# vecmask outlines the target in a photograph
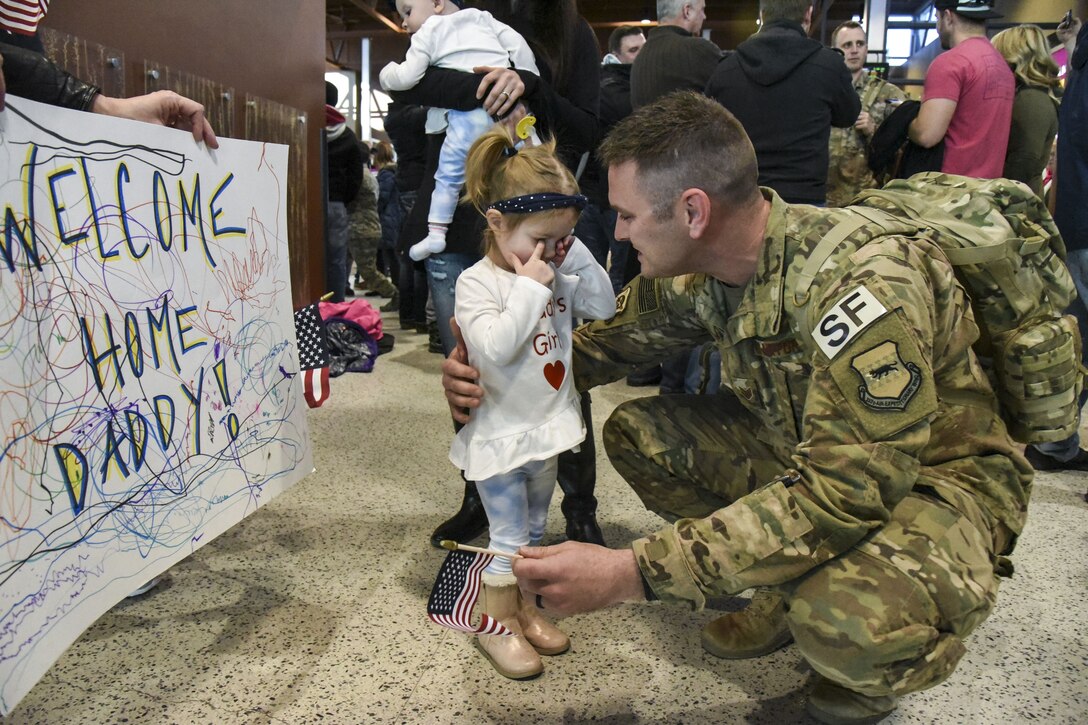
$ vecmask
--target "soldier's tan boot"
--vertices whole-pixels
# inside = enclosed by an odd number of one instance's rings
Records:
[[[704,650],[717,657],[729,659],[743,659],[763,656],[784,647],[792,641],[792,636],[786,624],[784,603],[779,595],[761,589],[756,592],[747,608],[738,612],[727,614],[705,625],[701,634],[701,644]]]
[[[533,602],[522,598],[518,614],[518,621],[526,638],[540,655],[557,655],[566,652],[570,647],[570,640],[568,636],[545,617]]]
[[[869,725],[881,721],[893,712],[897,706],[897,699],[894,695],[870,696],[847,689],[817,674],[815,686],[806,699],[806,710],[815,719],[828,725]]]
[[[543,665],[539,655],[523,634],[518,619],[518,615],[521,602],[520,591],[513,575],[492,575],[485,573],[483,577],[482,597],[482,611],[514,632],[514,636],[478,635],[476,646],[489,660],[497,672],[510,679],[525,679],[537,676],[543,671]]]

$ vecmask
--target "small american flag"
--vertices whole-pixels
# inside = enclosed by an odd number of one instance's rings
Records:
[[[304,395],[309,407],[315,408],[321,406],[330,395],[329,374],[329,362],[328,347],[325,326],[318,309],[318,304],[314,303],[297,310],[294,314],[299,362],[303,380]]]
[[[481,574],[494,557],[490,554],[476,553],[455,550],[448,554],[440,569],[429,599],[427,609],[429,618],[438,624],[457,630],[476,634],[513,635],[512,631],[486,614],[482,614],[480,624],[474,627],[470,621],[472,610],[479,596]]]

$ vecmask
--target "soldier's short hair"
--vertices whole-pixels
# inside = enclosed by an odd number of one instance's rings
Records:
[[[852,20],[848,20],[843,22],[835,28],[831,34],[830,39],[831,47],[836,47],[838,34],[845,29],[858,29],[865,33],[865,28],[859,22]]]
[[[807,10],[812,4],[812,0],[760,0],[759,8],[763,24],[767,24],[777,21],[790,21],[801,23]]]
[[[601,145],[598,154],[602,163],[609,167],[634,161],[640,178],[640,185],[650,199],[654,216],[661,220],[671,218],[675,201],[686,189],[697,188],[703,190],[712,200],[733,207],[744,206],[758,197],[758,169],[753,146],[739,121],[719,103],[697,92],[684,91],[670,94],[649,105],[642,107],[616,125]]]
[[[641,26],[630,25],[618,26],[610,35],[608,42],[609,52],[613,54],[618,54],[621,49],[623,39],[635,35],[642,35],[643,32]]]

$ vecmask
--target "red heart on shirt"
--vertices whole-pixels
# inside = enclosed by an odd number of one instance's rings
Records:
[[[555,389],[559,390],[564,379],[565,375],[565,367],[562,361],[555,362],[544,365],[544,376],[549,384]]]

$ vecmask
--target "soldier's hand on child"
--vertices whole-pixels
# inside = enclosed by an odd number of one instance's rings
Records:
[[[463,336],[455,319],[450,317],[450,329],[456,341],[456,345],[442,365],[442,384],[454,420],[465,425],[470,420],[471,409],[479,407],[483,392],[482,388],[476,383],[479,377],[479,372],[468,364],[467,348]]]
[[[507,253],[507,259],[516,275],[527,277],[545,286],[549,286],[554,279],[555,272],[553,267],[542,259],[546,246],[544,242],[538,242],[530,258],[523,264],[514,253]]]

